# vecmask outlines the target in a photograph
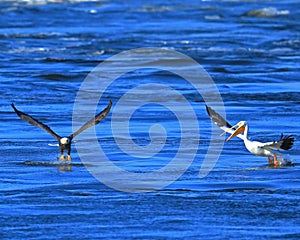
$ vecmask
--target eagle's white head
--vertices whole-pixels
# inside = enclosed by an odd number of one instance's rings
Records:
[[[60,143],[66,145],[64,144],[68,144],[70,140],[68,139],[70,138],[64,137],[60,139]]]

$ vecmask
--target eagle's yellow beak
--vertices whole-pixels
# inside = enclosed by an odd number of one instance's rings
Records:
[[[231,139],[239,134],[243,133],[245,130],[245,125],[242,125],[236,129],[234,133],[232,133],[232,135],[227,138],[226,141],[227,142]]]

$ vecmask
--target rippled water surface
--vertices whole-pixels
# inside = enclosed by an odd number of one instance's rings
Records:
[[[156,1],[52,1],[42,0],[10,1],[0,1],[0,112],[1,116],[0,133],[1,158],[0,173],[1,188],[0,209],[0,239],[240,239],[300,239],[300,186],[299,151],[300,85],[299,78],[300,42],[299,33],[300,9],[298,0],[276,1]],[[266,158],[257,157],[250,154],[239,139],[234,139],[225,144],[220,156],[215,155],[216,164],[207,176],[199,179],[199,173],[206,155],[210,139],[211,123],[206,113],[204,99],[191,84],[175,74],[160,69],[144,68],[129,72],[121,76],[104,90],[97,109],[102,110],[110,99],[114,102],[110,115],[95,128],[100,146],[105,154],[115,166],[132,173],[151,173],[169,165],[181,147],[184,151],[181,165],[192,162],[183,175],[172,183],[156,191],[140,192],[162,184],[165,179],[176,174],[176,170],[155,176],[148,189],[133,189],[130,180],[111,172],[109,167],[102,166],[103,174],[100,179],[114,179],[113,185],[129,186],[129,192],[118,191],[93,176],[90,170],[96,167],[83,163],[74,144],[72,150],[73,164],[58,164],[57,159],[59,152],[55,140],[47,133],[20,120],[9,105],[14,102],[17,107],[44,122],[59,134],[68,136],[72,131],[72,114],[76,96],[82,83],[90,72],[99,64],[110,57],[123,51],[144,47],[155,47],[177,51],[194,59],[207,71],[214,81],[223,99],[228,121],[233,124],[241,120],[248,121],[250,128],[250,138],[264,141],[276,140],[281,133],[294,135],[295,143],[288,156],[296,165],[277,168],[268,167]],[[199,135],[185,117],[186,129],[182,146],[181,126],[176,114],[165,105],[177,106],[180,118],[187,116],[186,108],[180,108],[181,98],[176,98],[167,91],[158,90],[153,92],[137,91],[132,97],[132,103],[138,103],[150,96],[152,101],[134,111],[128,124],[130,132],[127,136],[122,124],[130,107],[117,111],[116,104],[129,90],[145,84],[160,84],[174,88],[178,94],[186,98],[194,111],[198,122]],[[123,148],[131,149],[133,145],[147,147],[151,140],[158,142],[157,153],[152,156],[148,150],[136,156],[125,152]],[[83,142],[85,156],[92,156],[98,151],[90,145],[93,139],[85,135],[78,136],[76,146]],[[151,59],[125,59],[124,63],[133,61],[162,64],[166,61],[159,55]],[[112,118],[117,120],[117,135],[112,129]],[[178,70],[190,71],[185,65],[178,64]],[[117,143],[124,140],[127,144],[122,147]],[[202,91],[210,93],[211,89],[203,87]],[[104,78],[97,80],[100,86]]]

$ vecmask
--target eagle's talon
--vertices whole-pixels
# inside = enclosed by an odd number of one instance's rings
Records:
[[[64,161],[65,160],[65,156],[63,154],[58,158],[60,161]]]

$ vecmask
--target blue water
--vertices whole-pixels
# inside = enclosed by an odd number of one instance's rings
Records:
[[[0,171],[0,227],[0,239],[272,239],[299,239],[300,235],[300,163],[299,150],[300,88],[299,75],[300,45],[299,34],[300,9],[298,0],[276,1],[143,1],[63,1],[30,0],[26,1],[0,1],[0,112],[1,116],[0,133],[1,158]],[[140,146],[146,146],[150,143],[149,128],[154,124],[159,123],[164,126],[168,137],[160,153],[148,158],[138,158],[122,152],[115,139],[111,129],[111,120],[116,104],[122,96],[133,87],[149,83],[160,83],[174,88],[188,100],[195,111],[199,121],[200,139],[195,138],[195,132],[189,130],[187,137],[191,147],[199,139],[199,147],[194,160],[189,158],[193,148],[186,145],[187,160],[193,160],[192,164],[180,178],[160,190],[147,192],[123,192],[107,186],[89,172],[91,167],[83,164],[74,145],[72,151],[73,165],[59,165],[56,160],[59,155],[57,147],[48,145],[57,143],[51,136],[19,119],[9,106],[13,101],[18,108],[34,116],[62,135],[69,135],[72,131],[72,112],[77,93],[86,77],[99,63],[120,52],[143,47],[161,47],[182,53],[196,60],[212,77],[221,94],[224,103],[228,121],[233,124],[241,120],[249,121],[251,138],[264,141],[276,140],[282,133],[295,135],[295,146],[287,153],[296,165],[277,168],[268,167],[267,159],[251,155],[237,138],[225,144],[221,154],[211,172],[205,178],[199,178],[199,172],[209,144],[211,123],[206,113],[204,100],[194,88],[177,76],[167,72],[144,69],[127,73],[107,89],[99,103],[98,109],[103,109],[111,98],[114,104],[110,115],[96,127],[99,144],[114,164],[128,171],[145,173],[160,169],[170,162],[180,145],[180,126],[175,115],[160,105],[169,101],[168,93],[161,92],[157,93],[157,102],[144,106],[134,113],[130,122],[131,136],[134,142]],[[79,136],[76,141],[89,143],[90,139]],[[96,150],[88,147],[87,152],[93,154]],[[153,180],[158,184],[165,176]],[[125,186],[128,179],[120,179]]]

